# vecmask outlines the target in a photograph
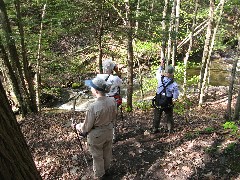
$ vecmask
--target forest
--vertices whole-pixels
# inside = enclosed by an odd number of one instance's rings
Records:
[[[50,0],[23,1],[17,0],[0,0],[0,156],[0,179],[92,179],[92,157],[88,150],[87,139],[82,137],[71,128],[71,118],[81,123],[85,118],[85,113],[88,106],[94,99],[89,88],[83,83],[87,79],[91,79],[103,71],[103,63],[107,58],[116,63],[123,82],[120,93],[123,101],[118,110],[116,129],[117,138],[113,146],[113,156],[109,175],[103,179],[125,180],[146,179],[162,179],[166,180],[189,179],[240,179],[240,81],[239,77],[240,69],[239,55],[240,51],[240,0],[165,0],[161,1],[153,0]],[[174,132],[170,134],[164,130],[166,123],[166,114],[162,116],[160,133],[151,134],[154,115],[154,108],[152,103],[158,84],[156,77],[156,71],[163,59],[175,68],[174,80],[178,85],[180,93],[178,100],[174,102],[173,115],[175,125]]]

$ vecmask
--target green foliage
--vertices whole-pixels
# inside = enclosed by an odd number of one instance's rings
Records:
[[[214,132],[215,129],[211,127],[208,127],[203,130],[203,131],[207,133],[211,133]]]
[[[151,109],[152,106],[151,101],[139,101],[137,102],[133,102],[133,106],[138,109],[144,110],[148,110]]]
[[[131,112],[132,111],[131,107],[127,106],[125,106],[125,111],[127,112]]]
[[[43,88],[43,91],[44,93],[53,95],[57,97],[60,96],[60,95],[62,91],[61,92],[62,89],[58,87],[47,87]]]
[[[231,142],[233,143],[228,144],[226,148],[224,149],[224,153],[228,153],[233,152],[236,147],[237,143],[235,142]]]
[[[189,62],[187,65],[187,86],[189,86],[196,85],[199,81],[199,76],[197,75],[193,75],[189,74],[188,70],[191,69],[197,68],[201,66],[199,65],[201,64],[193,62]],[[175,72],[174,77],[178,82],[183,83],[184,72],[186,67],[185,66],[183,62],[177,62],[177,64],[175,68],[176,70],[176,74]]]
[[[209,147],[207,147],[203,150],[207,153],[212,154],[216,153],[219,149],[219,147],[215,147],[211,146]]]
[[[224,123],[223,126],[224,129],[230,129],[232,134],[235,134],[236,136],[238,129],[238,127],[236,123],[232,121],[228,121]]]
[[[75,81],[72,85],[73,90],[74,89],[77,89],[81,87],[81,84],[76,82]]]
[[[142,90],[143,88],[143,92],[146,92],[146,94],[150,92],[155,91],[157,86],[157,79],[155,78],[147,78],[147,77],[143,79],[143,85]]]
[[[199,131],[195,131],[197,132],[189,132],[184,135],[184,138],[188,139],[186,140],[191,140],[199,136]]]
[[[174,105],[174,109],[173,109],[175,113],[181,115],[185,115],[187,111],[189,111],[190,108],[192,104],[191,100],[185,97],[182,97],[181,100],[175,102]]]
[[[151,56],[152,55],[157,54],[158,50],[158,45],[156,43],[145,41],[146,42],[142,41],[138,40],[137,42],[136,40],[136,43],[134,47],[134,51],[138,53],[144,54],[145,55],[147,54]]]

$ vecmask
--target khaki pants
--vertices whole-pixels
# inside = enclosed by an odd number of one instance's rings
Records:
[[[94,129],[92,129],[88,135],[87,139],[89,150],[92,156],[93,160],[93,166],[94,176],[98,177],[102,177],[105,173],[106,170],[109,169],[111,160],[112,158],[112,148],[113,130],[113,126],[111,123],[110,125],[102,127],[97,127]]]

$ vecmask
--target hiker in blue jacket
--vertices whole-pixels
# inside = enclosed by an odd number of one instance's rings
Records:
[[[152,133],[158,133],[160,132],[159,128],[160,122],[161,117],[163,112],[165,112],[167,120],[167,129],[169,133],[173,132],[174,125],[173,114],[173,99],[177,99],[179,95],[178,84],[173,80],[174,72],[174,67],[170,65],[166,67],[165,71],[164,69],[165,61],[163,60],[161,61],[161,65],[159,68],[156,73],[156,77],[158,81],[158,83],[156,95],[154,99],[153,98],[154,114],[153,125],[153,129]]]

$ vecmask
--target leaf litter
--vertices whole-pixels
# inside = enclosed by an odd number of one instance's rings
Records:
[[[118,122],[117,141],[113,146],[113,158],[110,174],[107,178],[117,180],[124,179],[175,179],[240,179],[240,167],[239,163],[240,157],[240,145],[238,137],[223,129],[222,123],[224,123],[223,112],[226,110],[224,105],[216,101],[216,103],[210,103],[200,108],[195,108],[189,113],[186,122],[186,115],[180,115],[174,114],[175,124],[175,131],[172,135],[165,132],[154,134],[150,133],[153,116],[153,110],[146,111],[136,110],[132,113],[124,112],[124,123],[119,117]],[[30,115],[19,123],[31,151],[36,165],[43,179],[91,179],[92,173],[92,158],[87,150],[86,139],[81,139],[84,151],[81,151],[77,137],[70,127],[70,118],[74,116],[79,121],[84,119],[85,112],[74,112],[48,113]],[[213,130],[208,132],[205,129],[210,127]],[[84,156],[87,158],[88,164],[84,161]],[[217,117],[212,115],[217,113]]]

